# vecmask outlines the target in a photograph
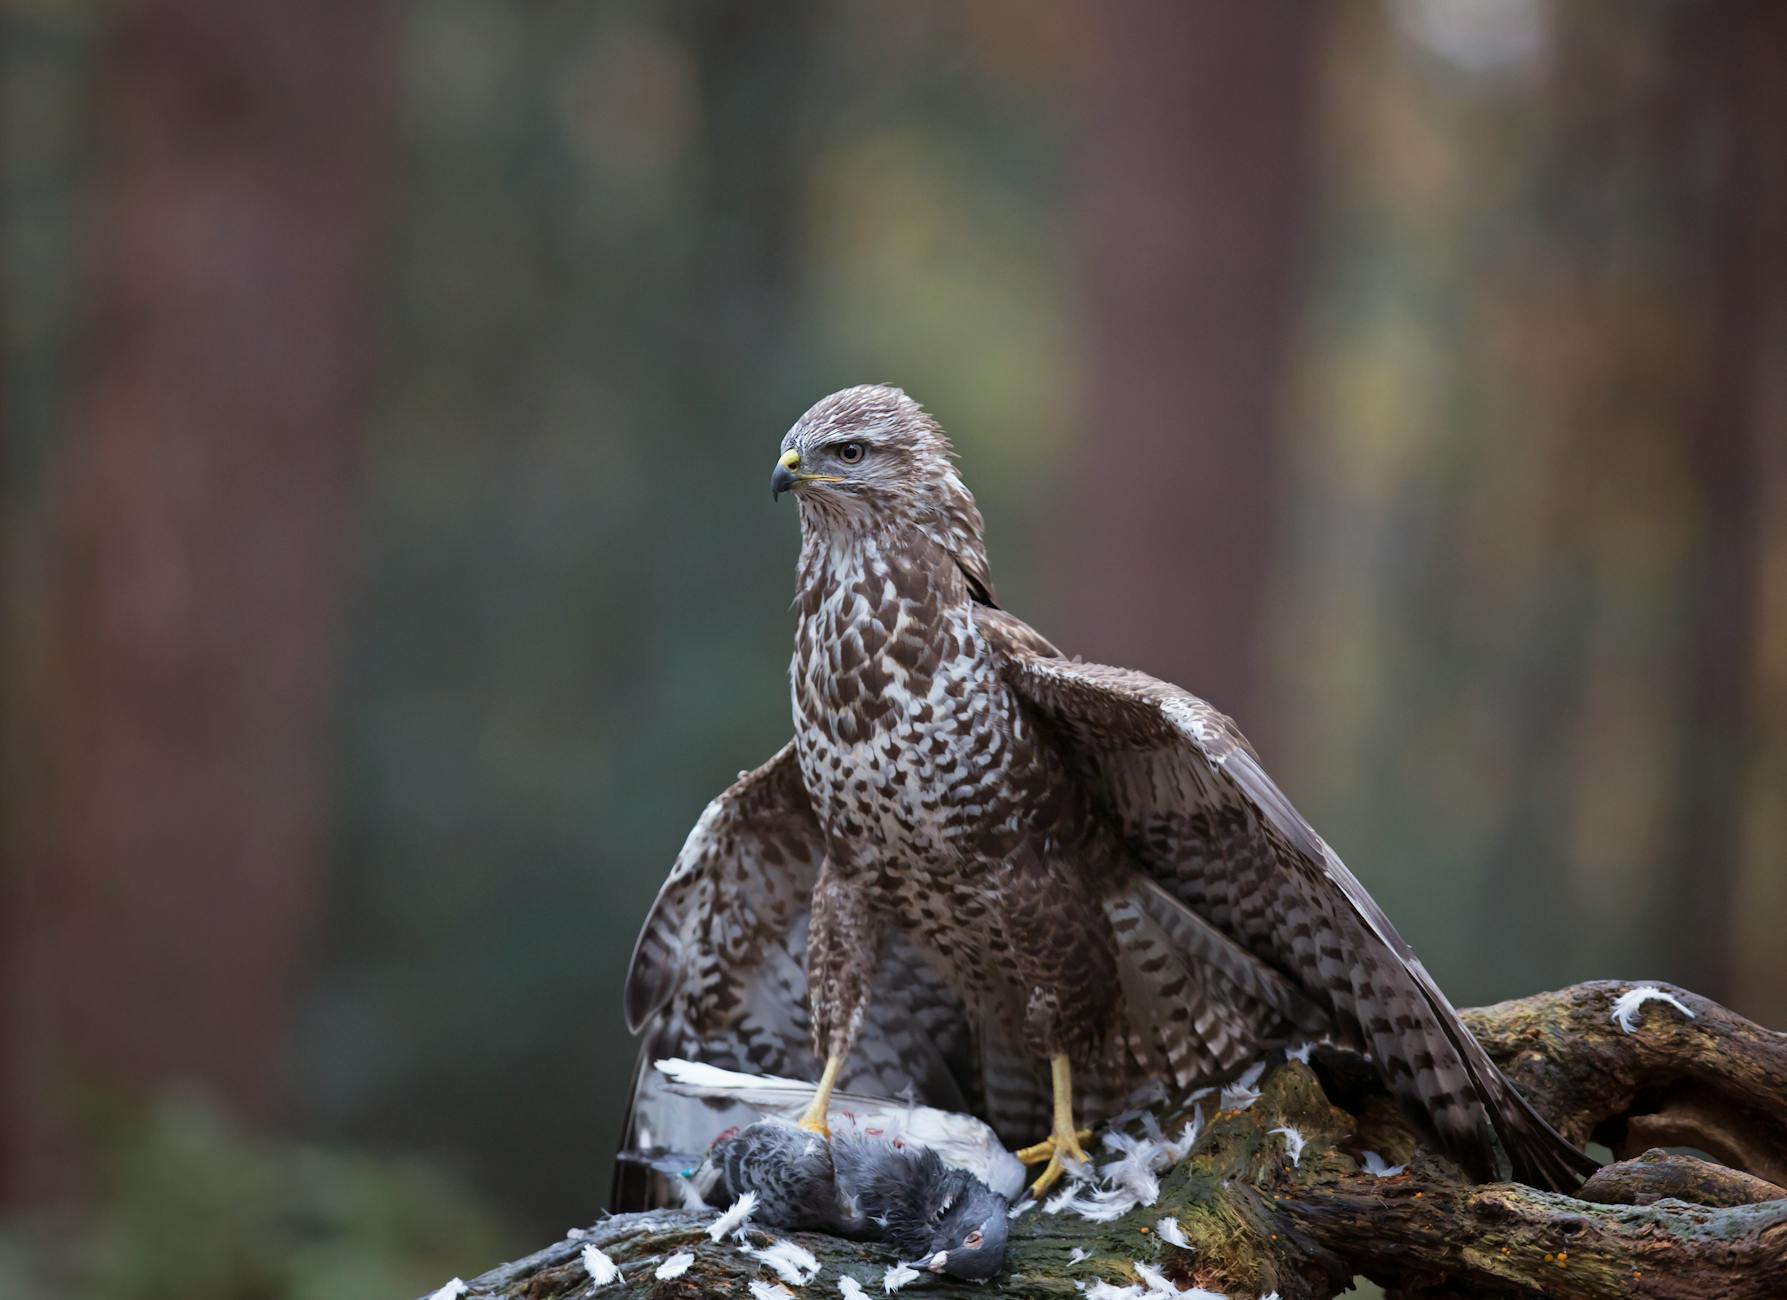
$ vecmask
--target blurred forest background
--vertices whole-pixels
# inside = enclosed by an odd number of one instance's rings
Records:
[[[763,490],[779,436],[814,398],[859,380],[902,383],[952,431],[984,509],[1005,602],[1071,650],[1177,679],[1235,714],[1303,810],[1360,873],[1461,1006],[1600,976],[1674,979],[1777,1027],[1787,1018],[1787,6],[1767,0],[1345,0],[1339,3],[557,3],[9,0],[0,10],[4,353],[1,500],[0,1292],[85,1297],[409,1296],[587,1223],[602,1205],[632,1056],[618,996],[635,927],[704,801],[786,738],[795,513]]]

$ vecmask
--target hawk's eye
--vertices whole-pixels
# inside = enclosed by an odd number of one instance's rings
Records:
[[[983,1239],[983,1235],[981,1229],[976,1229],[966,1236],[964,1242],[964,1246],[969,1249],[977,1249],[982,1245]]]
[[[837,456],[842,463],[852,465],[856,464],[862,461],[865,455],[865,449],[862,443],[856,442],[847,442],[839,445],[837,449]]]

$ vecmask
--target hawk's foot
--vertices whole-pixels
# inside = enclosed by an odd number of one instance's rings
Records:
[[[1052,1135],[1043,1141],[1013,1153],[1024,1165],[1048,1161],[1043,1171],[1031,1186],[1031,1194],[1039,1199],[1066,1173],[1068,1160],[1084,1164],[1089,1159],[1081,1144],[1091,1138],[1091,1130],[1077,1130],[1073,1124],[1071,1091],[1071,1065],[1065,1054],[1051,1057],[1051,1069],[1054,1105]]]
[[[830,1099],[843,1059],[841,1055],[833,1054],[828,1057],[814,1096],[798,1122],[799,1127],[829,1139],[831,1135],[827,1121]]]
[[[1084,1163],[1089,1159],[1081,1144],[1091,1138],[1091,1130],[1070,1131],[1063,1134],[1053,1135],[1041,1142],[1012,1153],[1024,1164],[1035,1164],[1046,1160],[1047,1164],[1030,1188],[1032,1196],[1040,1199],[1058,1182],[1067,1171],[1069,1161]]]
[[[1025,1165],[1040,1163],[1053,1157],[1057,1151],[1058,1139],[1052,1136],[1036,1144],[1013,1151],[1012,1155]],[[1079,1129],[1072,1134],[1071,1145],[1065,1153],[1071,1158],[1082,1161],[1090,1159],[1079,1145],[1090,1141],[1092,1134],[1091,1129]]]

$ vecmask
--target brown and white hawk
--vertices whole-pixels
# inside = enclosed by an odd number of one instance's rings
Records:
[[[1364,887],[1289,804],[1232,722],[1198,697],[1137,671],[1073,661],[996,603],[977,510],[939,425],[899,389],[864,385],[822,399],[784,437],[771,488],[797,496],[802,528],[792,686],[794,741],[717,797],[693,829],[638,938],[625,995],[630,1027],[646,1031],[628,1144],[699,1150],[720,1126],[700,1104],[667,1094],[647,1063],[663,1055],[822,1081],[807,1121],[822,1130],[832,1085],[888,1097],[910,1088],[929,1104],[980,1113],[1009,1141],[1048,1135],[1025,1155],[1047,1162],[1039,1189],[1080,1153],[1074,1117],[1107,1115],[1149,1080],[1184,1089],[1230,1072],[1272,1043],[1325,1031],[1366,1050],[1398,1100],[1467,1172],[1569,1190],[1594,1166],[1535,1113],[1484,1052]]]

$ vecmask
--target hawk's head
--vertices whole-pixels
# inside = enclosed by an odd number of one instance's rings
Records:
[[[798,420],[782,440],[780,457],[772,475],[772,495],[793,489],[801,502],[803,522],[810,525],[894,523],[918,523],[972,501],[956,473],[952,446],[937,424],[921,406],[897,387],[865,385],[845,389],[820,400]]]

